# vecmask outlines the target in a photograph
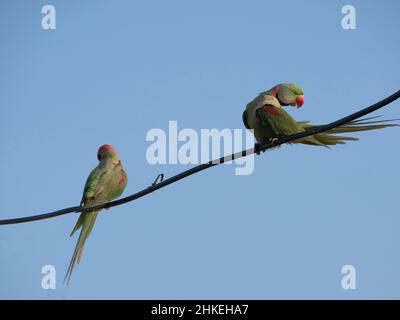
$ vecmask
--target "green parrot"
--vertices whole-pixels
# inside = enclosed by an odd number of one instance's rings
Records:
[[[247,105],[242,117],[244,124],[247,129],[253,129],[256,140],[260,144],[264,144],[269,142],[273,142],[280,137],[297,133],[318,126],[310,124],[308,121],[297,121],[293,118],[284,110],[283,106],[294,106],[301,107],[304,102],[304,95],[302,89],[297,85],[290,83],[282,83],[267,91],[263,92]],[[396,124],[387,124],[387,122],[395,120],[369,121],[377,117],[373,117],[353,121],[325,132],[295,140],[291,143],[299,143],[311,145],[328,147],[330,145],[343,144],[348,140],[356,141],[359,138],[344,136],[339,136],[335,134],[371,130],[394,126],[399,126]]]
[[[120,158],[116,150],[111,146],[106,144],[100,147],[98,151],[97,156],[99,163],[96,168],[92,171],[87,179],[84,189],[82,199],[80,205],[86,207],[106,203],[120,196],[123,192],[127,184],[127,176],[125,172]],[[95,222],[97,216],[100,210],[96,210],[91,212],[81,213],[74,228],[71,233],[71,237],[77,230],[81,229],[79,237],[66,275],[64,281],[68,279],[67,284],[69,284],[70,280],[75,264],[79,264],[85,243],[90,234]]]

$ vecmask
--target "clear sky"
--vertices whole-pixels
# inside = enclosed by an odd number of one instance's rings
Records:
[[[168,129],[168,121],[177,120],[179,128],[243,128],[241,115],[245,105],[259,93],[281,82],[297,82],[305,91],[305,103],[302,109],[289,111],[297,119],[322,123],[331,121],[384,98],[399,89],[400,71],[399,57],[400,1],[224,1],[9,1],[0,2],[0,219],[36,214],[79,204],[87,174],[97,165],[96,153],[99,146],[107,142],[118,149],[129,177],[125,196],[147,187],[161,171],[168,177],[187,169],[192,165],[150,165],[146,160],[146,133],[153,128]],[[342,299],[379,298],[400,298],[399,127],[357,134],[362,140],[329,149],[299,145],[283,147],[256,157],[254,174],[246,176],[235,176],[233,165],[218,166],[179,182],[137,201],[102,212],[86,245],[83,259],[75,270],[70,287],[62,284],[77,238],[69,237],[78,215],[72,214],[37,222],[0,227],[0,298],[69,299],[97,298],[124,299],[215,299],[333,298]],[[56,7],[56,30],[42,30],[42,5],[51,4]],[[351,3],[356,9],[356,30],[345,30],[341,27],[342,7]],[[353,265],[356,269],[356,290],[344,290],[341,286],[343,265]],[[44,290],[41,285],[43,265],[53,265],[56,269],[56,290]],[[395,118],[400,118],[400,101],[376,113]]]

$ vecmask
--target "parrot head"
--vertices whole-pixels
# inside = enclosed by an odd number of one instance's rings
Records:
[[[301,88],[295,84],[291,83],[283,83],[278,85],[277,85],[270,90],[272,93],[278,100],[282,106],[297,106],[298,108],[302,106],[304,102],[304,96],[303,92]]]
[[[106,144],[104,145],[102,145],[98,150],[97,157],[99,161],[100,161],[106,158],[107,157],[112,157],[117,155],[117,152],[115,148],[110,145]]]

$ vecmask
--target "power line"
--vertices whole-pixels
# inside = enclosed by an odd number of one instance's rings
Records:
[[[287,136],[282,137],[272,142],[257,146],[257,150],[252,148],[210,161],[187,170],[163,181],[163,174],[159,175],[152,185],[136,193],[126,197],[106,203],[88,207],[75,206],[47,213],[32,216],[10,219],[0,220],[0,225],[7,225],[40,220],[47,219],[66,214],[84,212],[117,206],[129,202],[136,200],[144,196],[169,185],[194,174],[217,165],[236,159],[244,157],[260,151],[264,151],[285,143],[295,140],[327,131],[342,125],[366,115],[386,106],[400,97],[400,90],[390,96],[368,107],[328,124],[312,128],[302,132]],[[159,183],[159,178],[161,178]]]

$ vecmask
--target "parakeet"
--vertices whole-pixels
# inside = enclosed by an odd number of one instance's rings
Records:
[[[283,106],[294,106],[301,107],[304,102],[304,95],[302,89],[297,85],[290,83],[282,83],[267,91],[263,92],[246,106],[246,110],[243,113],[243,120],[244,124],[247,129],[254,129],[254,134],[256,139],[259,144],[264,144],[274,140],[280,137],[304,131],[316,126],[311,124],[307,121],[302,121],[298,122],[293,118],[284,110]],[[386,123],[394,120],[371,121],[376,117],[372,117],[353,121],[328,131],[296,140],[292,143],[299,143],[311,145],[328,147],[330,145],[343,144],[348,140],[358,140],[358,138],[334,135],[340,133],[361,131],[378,129],[399,125]]]
[[[117,152],[112,146],[105,144],[98,149],[97,157],[99,161],[98,165],[90,174],[85,184],[82,199],[80,205],[84,207],[92,206],[108,202],[120,196],[123,192],[127,184],[127,176],[125,172],[120,158]],[[77,230],[81,230],[64,282],[68,278],[67,284],[69,284],[70,280],[75,264],[79,264],[85,243],[91,232],[98,214],[99,210],[89,212],[81,213],[73,230],[70,235],[71,237]]]

